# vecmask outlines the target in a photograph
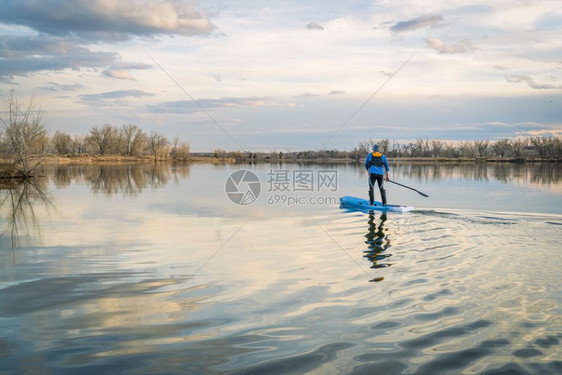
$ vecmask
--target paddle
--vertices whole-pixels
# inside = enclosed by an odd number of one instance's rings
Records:
[[[416,192],[425,197],[429,197],[428,195],[413,188],[396,182],[391,180],[389,180],[387,181],[395,184],[412,190]]]

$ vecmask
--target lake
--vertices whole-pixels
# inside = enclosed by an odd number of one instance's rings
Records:
[[[367,177],[362,166],[352,164],[120,165],[46,166],[45,177],[11,189],[0,189],[0,374],[89,374],[112,373],[143,374],[501,374],[553,374],[562,372],[562,290],[560,286],[562,223],[562,169],[559,164],[393,163],[390,178],[425,193],[428,197],[387,182],[388,202],[415,206],[413,213],[384,215],[339,208],[340,195],[367,197]]]

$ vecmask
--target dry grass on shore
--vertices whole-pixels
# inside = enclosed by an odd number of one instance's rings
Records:
[[[155,158],[147,157],[124,156],[114,155],[93,155],[82,154],[78,155],[49,155],[44,160],[44,164],[76,165],[106,163],[124,163],[147,162],[153,162]]]
[[[243,158],[239,159],[226,156],[222,157],[206,156],[191,156],[184,160],[180,160],[172,159],[168,157],[157,160],[159,162],[194,163],[227,164],[232,164],[238,162],[267,163],[317,163],[315,164],[363,163],[363,159],[359,160],[355,160],[348,158],[299,158],[265,159],[249,159]],[[51,154],[44,157],[42,161],[43,165],[64,165],[117,164],[148,163],[154,163],[154,158],[149,156],[94,155],[85,154],[69,155],[55,155]],[[457,158],[429,157],[419,158],[408,157],[398,158],[389,158],[390,162],[438,163],[513,163],[538,162],[561,163],[562,159],[530,158]],[[5,179],[10,179],[17,178],[18,174],[13,169],[8,161],[0,158],[0,178]]]
[[[81,154],[79,155],[50,155],[43,160],[45,164],[77,165],[92,164],[122,164],[135,163],[152,163],[155,161],[154,157],[148,156],[132,156],[110,155],[95,155]],[[216,164],[233,163],[237,160],[233,158],[227,157],[221,158],[194,156],[188,157],[190,158],[180,160],[169,158],[170,157],[157,159],[158,162],[203,162]]]

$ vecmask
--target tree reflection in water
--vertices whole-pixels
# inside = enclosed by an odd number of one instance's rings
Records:
[[[45,214],[49,214],[55,208],[46,188],[47,184],[47,179],[43,178],[30,178],[12,185],[0,187],[0,214],[3,224],[0,228],[0,236],[10,236],[11,249],[14,249],[20,246],[20,241],[25,239],[29,240],[34,237],[40,238],[39,223],[40,218]]]
[[[111,195],[121,193],[127,196],[135,196],[142,193],[145,188],[158,188],[167,185],[171,177],[171,170],[168,164],[156,164],[110,165],[64,166],[58,166],[52,175],[55,185],[60,188],[70,185],[73,181],[84,182],[89,185],[93,193]]]
[[[370,268],[375,269],[388,267],[392,264],[386,262],[382,263],[380,262],[393,255],[385,252],[391,246],[389,238],[385,233],[385,227],[384,225],[387,219],[387,214],[381,214],[379,220],[373,212],[370,212],[368,222],[368,231],[365,235],[367,248],[364,252],[365,253],[364,257],[368,259],[372,264]],[[376,282],[384,280],[384,277],[376,277],[369,281]]]
[[[424,162],[394,162],[392,165],[393,173],[399,177],[406,177],[418,181],[431,181],[435,182],[447,180],[488,181],[493,179],[504,183],[523,182],[528,182],[546,185],[559,183],[562,178],[562,168],[559,163],[526,163],[522,164],[512,163],[486,163],[464,162],[443,162],[439,163],[435,162],[428,163]]]
[[[112,165],[52,166],[45,167],[43,172],[51,178],[37,178],[29,179],[15,183],[0,185],[0,238],[13,249],[20,247],[22,239],[40,239],[40,221],[51,214],[55,208],[47,188],[50,181],[58,188],[64,188],[75,182],[88,185],[93,193],[111,195],[120,193],[129,196],[134,196],[142,193],[145,188],[160,188],[166,186],[172,178],[185,178],[189,176],[190,166],[186,164],[174,165],[163,163],[154,164]]]

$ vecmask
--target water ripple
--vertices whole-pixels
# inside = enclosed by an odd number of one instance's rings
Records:
[[[126,201],[97,197],[93,203],[89,192],[68,203],[64,210],[70,216],[45,226],[46,243],[0,254],[0,374],[40,373],[233,374],[401,374],[439,374],[562,373],[562,365],[559,273],[562,268],[559,241],[562,235],[559,216],[442,210],[420,210],[403,216],[348,212],[332,207],[287,210],[284,215],[270,215],[266,207],[252,212],[214,206],[201,216],[188,193],[195,185],[162,186],[160,191],[147,191],[141,199]],[[84,222],[81,215],[94,222],[87,232],[77,227]],[[122,221],[115,213],[133,211]],[[246,217],[256,214],[238,233]],[[221,171],[229,171],[227,166],[211,167]]]

